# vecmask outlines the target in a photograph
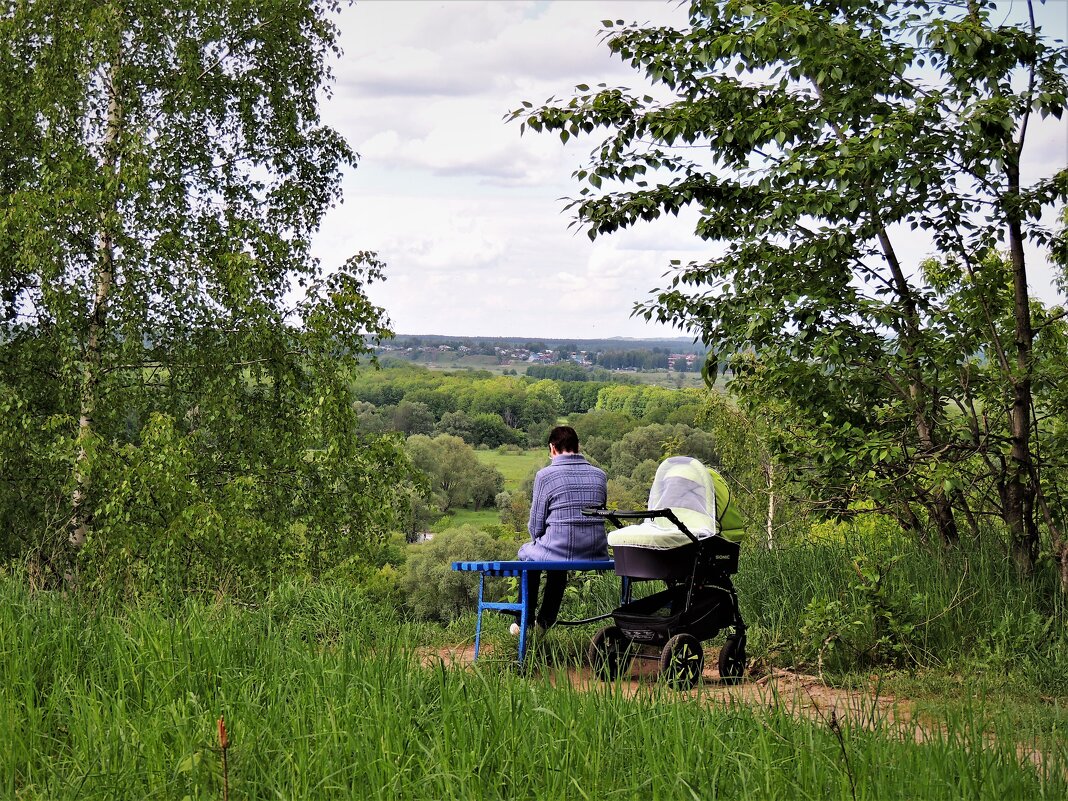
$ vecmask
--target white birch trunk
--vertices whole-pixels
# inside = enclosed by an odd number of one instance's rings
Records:
[[[101,353],[102,340],[106,332],[106,317],[107,305],[114,281],[114,241],[111,218],[114,211],[114,197],[100,215],[100,226],[97,236],[93,302],[90,312],[85,349],[83,357],[84,366],[81,381],[77,452],[73,468],[74,488],[71,499],[72,512],[70,525],[69,542],[75,552],[84,545],[90,527],[90,516],[86,505],[89,486],[87,443],[93,432],[93,420],[100,377]],[[118,61],[111,66],[106,84],[108,99],[107,123],[100,170],[106,177],[106,185],[111,186],[118,169],[118,140],[120,131],[122,110],[115,83]]]
[[[766,522],[766,546],[770,551],[774,546],[774,536],[773,531],[776,506],[776,497],[774,481],[775,477],[774,461],[769,460],[766,471],[768,492],[768,504]]]

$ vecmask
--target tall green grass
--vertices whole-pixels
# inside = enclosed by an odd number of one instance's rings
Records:
[[[916,666],[956,670],[969,669],[1009,674],[1052,695],[1068,696],[1068,605],[1056,587],[1054,571],[1047,565],[1031,580],[1019,580],[999,543],[971,543],[949,552],[905,541],[891,545],[835,544],[802,545],[773,550],[746,548],[736,580],[747,622],[753,627],[757,647],[781,651],[781,659],[812,663],[811,643],[802,642],[797,634],[804,628],[807,608],[812,601],[840,599],[847,608],[857,605],[858,581],[852,561],[859,555],[883,572],[887,596],[910,607],[918,614],[915,644],[910,654]]]
[[[861,687],[865,693],[877,685],[883,693],[909,698],[915,711],[934,725],[966,719],[979,729],[1003,730],[1010,738],[1045,749],[1068,740],[1068,607],[1057,589],[1055,572],[1046,564],[1032,580],[1020,581],[997,543],[967,544],[950,553],[910,543],[890,545],[857,542],[806,544],[768,550],[744,546],[736,581],[742,613],[748,625],[750,666],[758,675],[772,666],[819,674],[830,684]],[[820,606],[838,601],[844,621],[861,629],[873,627],[871,608],[865,606],[853,560],[859,555],[882,570],[884,588],[890,603],[903,605],[914,612],[916,624],[904,651],[908,658],[897,664],[877,663],[843,651],[837,659],[824,659],[819,646],[833,632],[812,623]],[[617,603],[618,581],[604,575],[588,582],[576,581],[565,604],[564,616],[577,617],[609,610]],[[578,660],[591,632],[580,629],[554,632],[555,645]],[[705,644],[709,660],[721,640]]]
[[[70,600],[30,596],[9,582],[0,587],[0,797],[21,799],[145,799],[222,798],[222,780],[215,719],[225,715],[231,741],[228,778],[231,798],[380,798],[385,799],[576,798],[1063,798],[1068,791],[1064,754],[1047,756],[1041,770],[1018,756],[1010,739],[984,742],[984,733],[965,718],[924,746],[883,731],[830,727],[739,707],[715,709],[653,685],[632,699],[607,683],[586,692],[489,663],[475,670],[421,665],[416,632],[369,605],[360,593],[338,586],[281,588],[259,609],[192,601],[173,609],[148,606],[98,612]]]
[[[500,512],[492,506],[477,511],[463,508],[454,509],[434,523],[433,530],[439,532],[451,528],[469,525],[484,529],[489,529],[500,524]]]

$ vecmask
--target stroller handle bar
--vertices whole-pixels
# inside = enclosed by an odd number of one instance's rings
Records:
[[[692,533],[670,508],[651,510],[612,510],[594,507],[586,507],[581,511],[584,516],[596,517],[609,520],[618,528],[623,527],[622,520],[633,520],[663,518],[671,522],[694,543],[699,542],[698,538]]]

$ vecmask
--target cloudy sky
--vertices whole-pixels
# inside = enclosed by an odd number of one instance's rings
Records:
[[[386,281],[371,288],[372,299],[385,308],[397,333],[582,338],[676,336],[683,333],[631,317],[632,307],[658,286],[671,258],[698,259],[706,247],[692,235],[694,216],[648,224],[593,241],[575,228],[561,198],[577,194],[571,173],[586,162],[590,143],[572,140],[565,147],[555,135],[520,134],[518,123],[504,123],[503,116],[526,100],[539,104],[553,95],[566,97],[578,83],[642,86],[636,73],[610,57],[598,38],[602,19],[683,25],[686,11],[672,0],[490,0],[360,0],[338,18],[344,56],[335,66],[336,84],[323,109],[325,121],[339,130],[360,155],[360,166],[345,179],[345,202],[325,219],[315,249],[326,265],[337,264],[358,250],[375,250],[388,264]],[[1039,131],[1036,169],[1068,165],[1068,129],[1064,123]],[[1048,0],[1041,22],[1057,27],[1059,38],[1068,38],[1068,1]],[[1048,278],[1039,275],[1034,291],[1053,300]]]

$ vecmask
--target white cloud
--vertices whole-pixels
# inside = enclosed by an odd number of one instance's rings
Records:
[[[505,124],[503,117],[526,100],[541,102],[552,94],[567,93],[577,82],[634,81],[634,74],[597,42],[600,20],[633,12],[637,18],[683,19],[679,9],[667,2],[608,3],[604,2],[454,2],[361,2],[343,12],[339,22],[344,56],[336,66],[337,85],[324,117],[345,132],[360,155],[399,167],[425,168],[438,175],[467,174],[501,185],[529,185],[570,175],[579,149],[569,147],[566,165],[561,168],[563,148],[550,137],[519,137],[519,124]]]
[[[321,233],[322,249],[344,255],[362,249],[375,249],[388,261],[387,282],[371,288],[372,298],[388,310],[396,330],[408,333],[438,333],[466,335],[566,336],[573,339],[600,336],[664,336],[674,332],[629,317],[634,301],[644,297],[661,273],[668,257],[656,251],[621,250],[612,238],[595,241],[566,230],[567,219],[556,212],[550,199],[530,198],[519,192],[502,192],[486,197],[403,193],[375,194],[352,192],[342,214],[329,218]]]
[[[610,336],[662,336],[682,333],[630,317],[633,306],[663,284],[671,259],[698,260],[712,256],[712,249],[693,235],[696,213],[690,211],[593,241],[574,228],[560,198],[578,193],[570,174],[586,161],[591,140],[563,144],[554,136],[530,134],[521,137],[518,123],[505,124],[504,115],[525,100],[540,103],[551,95],[568,96],[575,84],[602,82],[644,90],[634,72],[597,41],[602,18],[681,25],[687,10],[671,0],[508,2],[362,0],[342,12],[338,21],[345,55],[335,66],[337,84],[323,107],[324,120],[339,129],[361,156],[361,168],[345,179],[345,204],[326,217],[316,250],[328,266],[359,250],[376,249],[388,265],[386,283],[372,287],[372,299],[386,308],[398,332],[467,335],[563,336],[571,338]],[[1031,173],[1049,167],[1050,154],[1068,164],[1065,124],[1033,123],[1037,156],[1023,165]]]

